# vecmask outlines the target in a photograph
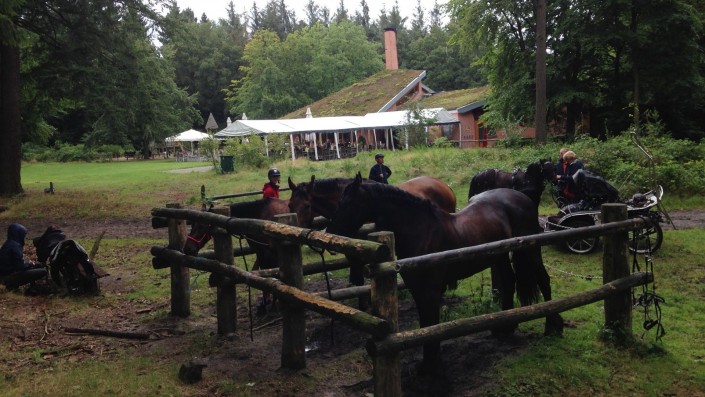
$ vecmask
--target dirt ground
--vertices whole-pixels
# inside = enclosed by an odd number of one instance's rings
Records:
[[[250,316],[245,304],[238,307],[238,329],[235,335],[217,336],[214,313],[201,310],[185,320],[157,314],[169,311],[168,297],[160,302],[122,299],[117,306],[109,304],[102,297],[95,297],[88,316],[84,311],[77,315],[70,308],[57,312],[50,303],[56,296],[20,296],[20,292],[9,292],[0,286],[0,322],[3,338],[11,338],[13,351],[24,357],[18,362],[4,362],[2,366],[17,372],[32,366],[47,366],[28,353],[39,351],[46,363],[56,359],[78,362],[92,358],[109,359],[125,349],[154,352],[163,350],[169,352],[197,335],[210,339],[214,345],[195,359],[208,365],[203,372],[204,380],[188,389],[196,396],[223,395],[216,386],[223,378],[250,385],[253,396],[288,396],[311,395],[297,386],[311,382],[322,382],[315,388],[325,397],[370,395],[373,391],[371,377],[372,363],[363,348],[368,336],[307,311],[307,369],[293,373],[280,370],[281,324],[279,313],[274,310],[264,316],[253,315],[253,341],[250,340]],[[444,365],[441,376],[426,377],[417,375],[416,366],[421,360],[421,348],[406,350],[402,355],[402,389],[405,396],[480,396],[493,382],[488,370],[502,357],[518,353],[542,335],[520,332],[506,339],[498,340],[485,332],[442,343]],[[68,220],[53,220],[70,239],[93,239],[105,230],[105,238],[150,237],[166,239],[166,231],[152,229],[150,219],[136,218],[131,220],[84,222]],[[132,291],[131,274],[113,270],[110,276],[100,280],[103,296],[122,296]],[[79,336],[66,332],[66,328],[92,328],[149,334],[147,341],[99,336]],[[674,211],[669,214],[678,229],[705,227],[705,211]],[[405,300],[400,309],[400,329],[414,328],[416,313],[410,300]],[[12,220],[24,224],[30,231],[29,237],[38,236],[47,226],[47,222],[35,220]],[[180,364],[187,361],[190,357],[165,353],[164,359],[173,361],[175,378]],[[461,303],[457,297],[445,297],[444,305],[451,306]],[[336,371],[322,381],[318,381],[320,371]],[[322,281],[306,287],[317,290],[326,290]],[[333,288],[344,288],[344,280],[334,280]],[[0,229],[4,234],[9,222],[0,219]],[[134,255],[141,252],[125,252],[124,255]]]

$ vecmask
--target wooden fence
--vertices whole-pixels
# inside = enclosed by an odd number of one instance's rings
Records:
[[[234,218],[207,212],[178,209],[178,204],[152,210],[154,227],[169,227],[169,246],[152,248],[153,268],[171,268],[171,313],[185,318],[190,312],[189,267],[221,275],[216,300],[219,335],[234,332],[236,307],[235,283],[242,283],[273,294],[281,299],[283,327],[281,365],[286,368],[300,369],[305,367],[305,329],[304,310],[308,309],[332,318],[371,335],[366,347],[373,360],[373,376],[375,396],[401,396],[401,378],[398,355],[402,350],[432,342],[446,340],[499,326],[532,320],[605,299],[605,326],[631,334],[631,288],[653,281],[653,275],[649,273],[629,274],[628,255],[628,230],[643,228],[648,220],[640,218],[627,219],[626,204],[605,204],[602,211],[603,224],[599,225],[503,240],[486,244],[393,261],[394,236],[387,232],[369,233],[371,241],[348,238],[297,227],[295,214],[280,215],[276,222]],[[601,287],[575,295],[538,304],[465,319],[460,319],[420,329],[398,332],[397,274],[402,268],[406,271],[420,270],[428,266],[453,265],[477,256],[510,251],[523,247],[558,243],[568,238],[604,235],[603,282]],[[373,315],[328,299],[321,294],[303,292],[303,275],[324,271],[320,263],[302,264],[301,244],[344,254],[366,264],[366,275],[371,278],[370,286],[333,291],[338,298],[370,293]],[[233,266],[233,255],[241,252],[232,248],[232,234],[262,236],[272,239],[279,258],[279,269],[247,272]],[[183,255],[180,250],[185,240],[185,220],[210,224],[214,229],[214,250],[210,257],[196,257]],[[340,269],[349,266],[345,260],[336,260],[334,265]],[[280,279],[272,278],[280,273]]]

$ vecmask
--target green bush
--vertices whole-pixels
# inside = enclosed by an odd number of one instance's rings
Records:
[[[99,159],[106,161],[110,161],[116,158],[123,156],[125,151],[131,151],[134,149],[126,149],[119,145],[102,145],[95,148],[95,152],[97,153]]]
[[[224,149],[224,154],[233,156],[234,162],[243,167],[263,168],[269,165],[271,160],[266,157],[266,153],[264,140],[255,134],[250,134],[249,136],[240,138],[232,138],[227,140]]]

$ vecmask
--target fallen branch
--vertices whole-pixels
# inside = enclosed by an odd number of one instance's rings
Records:
[[[141,309],[136,310],[135,313],[138,314],[142,314],[146,313],[166,307],[170,303],[165,303],[153,307],[149,307]]]
[[[253,331],[256,331],[273,325],[282,321],[282,317],[278,317],[273,320],[256,327],[253,328]]]
[[[105,336],[121,338],[132,339],[143,339],[141,340],[149,339],[149,334],[147,333],[126,332],[103,330],[99,329],[81,328],[64,328],[64,333],[79,334],[83,334]]]

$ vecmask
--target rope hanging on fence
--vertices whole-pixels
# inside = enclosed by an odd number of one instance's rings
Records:
[[[655,327],[656,329],[656,340],[659,341],[666,333],[662,323],[662,312],[660,304],[665,303],[665,299],[655,293],[656,287],[654,282],[642,285],[642,293],[636,297],[632,288],[632,297],[633,305],[643,307],[643,325],[644,331],[641,336],[643,340],[646,333]],[[639,264],[637,248],[638,230],[634,230],[632,242],[632,272],[636,272],[641,271]],[[645,267],[645,271],[654,274],[653,269],[653,258],[650,253],[651,249],[650,239],[646,238],[646,251],[644,255]],[[653,318],[651,312],[653,307]]]
[[[589,274],[586,275],[570,272],[550,265],[544,264],[544,267],[551,269],[557,272],[568,276],[580,278],[585,280],[590,281],[594,279],[602,279],[602,276],[593,275]]]

